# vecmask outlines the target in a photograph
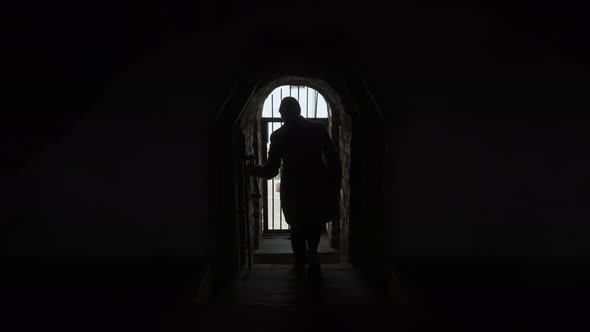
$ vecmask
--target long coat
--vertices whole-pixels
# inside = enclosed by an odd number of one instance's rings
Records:
[[[275,177],[281,168],[281,181],[280,188],[281,206],[287,223],[293,227],[300,225],[316,223],[326,223],[339,218],[339,196],[342,172],[342,166],[326,128],[322,123],[299,117],[298,119],[284,125],[271,134],[267,161],[264,165],[254,167],[254,175],[268,179]]]

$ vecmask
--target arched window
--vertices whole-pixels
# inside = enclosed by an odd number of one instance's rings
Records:
[[[328,119],[330,112],[329,106],[323,96],[319,92],[312,88],[305,86],[293,86],[285,85],[277,88],[267,97],[263,105],[262,114],[263,118],[275,119],[280,120],[279,107],[283,98],[288,97],[293,97],[299,101],[302,111],[302,116],[306,118],[321,119]]]

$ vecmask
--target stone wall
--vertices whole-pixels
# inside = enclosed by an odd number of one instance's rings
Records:
[[[253,250],[259,249],[259,241],[262,235],[263,230],[262,211],[262,189],[264,184],[262,180],[249,176],[247,181],[248,181],[249,190],[247,200],[248,198],[249,230],[251,237],[250,241]],[[246,155],[254,155],[254,160],[248,162],[252,162],[255,164],[260,164],[259,145],[259,130],[256,122],[246,129],[246,135],[245,139],[246,147]]]
[[[340,213],[339,236],[338,240],[339,244],[339,248],[343,259],[345,260],[348,252],[349,225],[350,197],[350,187],[349,176],[350,166],[351,144],[351,138],[350,123],[346,122],[338,126],[338,152],[341,159],[343,172],[342,173],[342,182],[340,200],[341,211]]]
[[[346,261],[348,250],[349,209],[350,204],[349,199],[350,186],[349,181],[350,159],[351,145],[350,146],[351,136],[351,123],[349,117],[345,114],[335,114],[331,111],[328,128],[331,135],[331,138],[342,164],[342,179],[340,195],[340,219],[335,222],[328,223],[327,228],[328,237],[330,242],[330,246],[335,249],[340,249],[342,261]]]

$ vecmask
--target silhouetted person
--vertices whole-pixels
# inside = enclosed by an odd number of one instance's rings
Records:
[[[326,223],[339,219],[339,205],[338,197],[340,189],[342,170],[341,163],[325,126],[321,123],[306,119],[300,115],[301,109],[297,100],[291,97],[287,97],[282,100],[279,111],[285,123],[282,127],[271,134],[267,161],[264,165],[260,165],[250,168],[253,175],[267,179],[272,179],[281,171],[280,195],[282,208],[285,218],[291,229],[291,241],[296,266],[300,268],[307,261],[311,267],[319,270],[320,263],[317,251],[322,231]]]

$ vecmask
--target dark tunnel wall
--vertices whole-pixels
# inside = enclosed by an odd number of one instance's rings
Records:
[[[208,115],[216,111],[226,97],[234,79],[235,55],[240,43],[235,35],[228,35],[227,31],[218,30],[204,35],[192,36],[190,41],[179,41],[131,66],[126,74],[117,80],[90,114],[57,144],[49,148],[34,162],[20,172],[12,181],[18,195],[12,197],[19,224],[16,229],[20,237],[11,239],[11,252],[39,255],[100,255],[104,254],[141,255],[200,255],[208,250],[209,241],[207,224],[208,214],[206,154],[209,142],[206,134]],[[200,52],[205,47],[211,52]]]
[[[359,51],[364,72],[375,96],[395,131],[391,137],[391,150],[385,178],[391,188],[385,211],[390,253],[396,256],[450,256],[583,257],[590,254],[590,246],[586,240],[590,232],[586,221],[590,215],[585,203],[588,199],[588,177],[586,173],[590,162],[586,147],[590,137],[584,121],[584,110],[588,108],[588,101],[583,99],[588,72],[586,68],[538,43],[525,33],[512,30],[502,21],[461,7],[424,6],[420,8],[405,7],[402,15],[393,15],[390,19],[399,30],[391,29],[392,24],[377,18],[375,24],[359,31],[358,44],[351,46]]]

